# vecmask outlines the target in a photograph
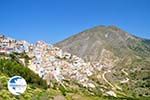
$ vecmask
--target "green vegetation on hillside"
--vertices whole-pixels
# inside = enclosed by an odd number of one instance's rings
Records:
[[[34,84],[38,86],[42,87],[46,89],[47,87],[46,81],[41,79],[38,75],[39,74],[36,74],[28,68],[20,64],[15,61],[7,59],[8,60],[4,59],[0,59],[0,72],[5,73],[10,77],[17,75],[22,76],[27,82],[28,83]]]

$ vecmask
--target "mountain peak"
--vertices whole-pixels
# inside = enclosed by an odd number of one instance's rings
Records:
[[[101,39],[108,38],[110,35],[110,39],[112,37],[116,38],[114,37],[118,37],[120,39],[121,38],[125,40],[129,39],[127,38],[140,39],[140,38],[134,36],[121,29],[116,26],[112,25],[108,26],[101,25],[94,27],[81,32],[80,33],[75,35],[75,37],[79,37],[84,39],[85,37],[89,37],[88,36],[93,38],[94,37]]]
[[[101,25],[103,26],[97,26],[93,28],[83,31],[67,39],[56,44],[55,45],[63,49],[63,50],[73,54],[77,55],[82,58],[84,59],[88,58],[88,60],[93,60],[91,61],[98,60],[102,57],[100,56],[104,48],[105,49],[109,51],[114,53],[114,55],[120,56],[122,57],[128,55],[130,55],[131,51],[129,48],[129,45],[132,44],[139,42],[137,41],[142,41],[141,39],[129,34],[130,33],[128,33],[113,25],[109,26],[105,26]],[[90,55],[90,59],[89,57]]]

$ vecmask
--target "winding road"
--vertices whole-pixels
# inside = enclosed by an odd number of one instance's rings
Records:
[[[113,84],[107,80],[105,76],[107,75],[105,74],[111,73],[111,70],[107,70],[109,71],[105,71],[102,75],[103,78],[105,82],[111,86],[113,88],[111,89],[117,90],[115,89],[123,90],[118,86]],[[129,78],[124,79],[126,80],[121,81],[121,83],[127,83],[129,80]],[[128,76],[128,74],[124,69],[124,67],[121,71],[127,76]]]
[[[109,71],[105,71],[102,76],[105,82],[110,85],[113,89],[116,89],[115,85],[114,87],[113,84],[108,81],[105,77],[106,74],[111,72],[111,70],[107,70]]]

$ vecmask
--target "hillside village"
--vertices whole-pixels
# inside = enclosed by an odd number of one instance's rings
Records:
[[[48,81],[47,82],[50,86],[50,81],[54,79],[58,81],[59,83],[63,85],[62,81],[64,78],[67,79],[72,79],[77,81],[85,87],[88,87],[95,88],[94,82],[87,77],[91,76],[94,72],[94,68],[97,68],[91,65],[93,64],[87,63],[86,63],[80,58],[74,55],[69,54],[71,53],[64,52],[59,48],[46,43],[43,41],[39,41],[34,45],[22,40],[18,41],[14,39],[7,37],[3,36],[5,35],[0,35],[0,54],[6,53],[4,54],[9,54],[13,52],[21,53],[25,52],[31,58],[32,58],[29,62],[28,67],[36,73],[39,74],[40,77]],[[25,63],[24,60],[20,59],[23,62],[21,63]]]
[[[100,71],[104,72],[102,77],[102,73],[97,74],[97,78],[103,78],[104,81],[112,86],[112,88],[115,88],[115,86],[111,85],[105,77],[105,74],[109,71],[111,70],[112,66],[113,66],[111,62],[106,60],[106,57],[104,59],[100,59],[103,60],[107,61],[102,63],[92,62],[86,62],[82,59],[76,56],[66,52],[62,51],[61,49],[50,44],[48,44],[43,41],[38,41],[34,44],[31,44],[26,41],[22,40],[17,40],[7,37],[3,36],[5,35],[0,35],[0,54],[10,54],[14,52],[21,53],[25,53],[32,59],[29,59],[28,68],[29,68],[39,75],[42,78],[47,81],[47,84],[51,86],[52,85],[50,81],[55,80],[65,88],[65,86],[63,82],[63,80],[74,80],[76,81],[84,87],[89,88],[96,88],[96,83],[90,77],[96,73],[96,71],[100,72]],[[106,56],[110,57],[111,56],[108,51],[103,50],[103,54],[102,55]],[[112,91],[106,91],[106,94],[109,95],[116,96],[116,94]],[[25,66],[25,59],[20,58],[20,60]],[[127,83],[129,80],[127,77],[127,81],[119,81],[123,83]],[[120,87],[116,87],[116,89],[120,89]],[[102,92],[105,92],[103,91],[105,90],[101,89]],[[105,85],[104,88],[106,88]]]

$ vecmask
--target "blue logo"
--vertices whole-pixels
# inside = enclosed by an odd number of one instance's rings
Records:
[[[8,84],[8,90],[14,95],[19,95],[24,93],[27,87],[27,83],[26,83],[25,79],[20,76],[13,76],[13,77],[9,79]]]

